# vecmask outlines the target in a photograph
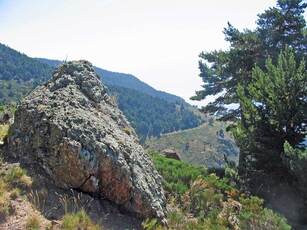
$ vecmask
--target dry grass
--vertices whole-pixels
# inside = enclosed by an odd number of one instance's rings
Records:
[[[13,209],[11,203],[11,201],[16,199],[16,198],[20,197],[20,192],[21,192],[19,188],[20,187],[30,186],[30,178],[26,175],[25,171],[18,166],[14,166],[3,172],[0,175],[0,215],[1,219],[5,219],[8,215],[12,214],[14,210]]]
[[[19,188],[15,188],[11,190],[10,195],[9,194],[10,199],[14,200],[18,198],[19,196],[20,198],[20,194],[21,192]]]
[[[0,179],[0,215],[1,219],[5,219],[10,213],[12,211],[10,203],[10,198],[9,187],[7,183],[2,179]]]
[[[72,194],[70,195],[65,194],[63,195],[59,194],[59,200],[63,208],[65,213],[76,213],[83,210],[90,208],[91,204],[94,200],[93,198],[85,198],[84,200],[84,197],[82,193],[75,193],[72,189]]]
[[[13,166],[15,167],[10,168],[4,178],[7,183],[13,187],[16,186],[20,186],[28,188],[31,187],[32,183],[32,179],[28,176],[27,175],[25,170],[18,166]]]
[[[0,125],[0,141],[3,141],[6,136],[7,136],[9,131],[9,126],[10,128],[9,124],[3,124],[5,125]]]
[[[29,216],[26,222],[26,230],[38,230],[40,229],[40,225],[41,221],[39,217],[35,214],[34,214],[30,216]]]

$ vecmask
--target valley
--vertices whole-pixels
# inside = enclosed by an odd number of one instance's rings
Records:
[[[237,166],[239,151],[233,139],[225,129],[228,124],[221,122],[212,120],[207,122],[196,128],[165,134],[157,138],[153,137],[148,139],[145,143],[145,147],[152,150],[156,150],[162,152],[166,149],[170,149],[179,154],[181,160],[192,164],[204,166],[208,168],[224,168],[226,163],[224,158],[226,158],[228,162],[234,162]]]

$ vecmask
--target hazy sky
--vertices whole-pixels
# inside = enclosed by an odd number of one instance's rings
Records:
[[[77,59],[87,59],[97,66],[114,71],[130,73],[157,89],[173,93],[187,99],[203,84],[198,76],[198,54],[202,51],[227,48],[222,31],[228,21],[238,28],[254,28],[257,14],[269,7],[275,5],[275,1],[271,0],[119,0],[0,0],[0,42],[20,51],[32,57],[41,57],[64,60],[68,56],[68,60]]]

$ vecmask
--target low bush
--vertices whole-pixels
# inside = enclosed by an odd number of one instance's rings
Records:
[[[227,177],[221,178],[213,174],[208,174],[204,168],[194,166],[183,162],[165,158],[166,157],[156,154],[151,154],[157,169],[163,177],[165,189],[172,194],[168,201],[170,209],[167,218],[169,229],[196,230],[225,230],[230,229],[241,230],[287,230],[291,229],[284,218],[270,210],[264,207],[263,200],[257,197],[251,196],[247,196],[238,189],[238,187],[230,177],[233,173],[228,174]],[[162,227],[156,219],[146,220],[143,224],[143,228],[149,230],[157,230],[166,229],[163,225]]]
[[[157,169],[164,179],[164,184],[165,190],[171,193],[175,194],[179,194],[181,195],[185,193],[190,187],[191,182],[193,182],[197,177],[202,176],[207,176],[207,170],[202,167],[196,167],[178,160],[170,159],[160,155],[156,153],[151,153],[154,163]]]

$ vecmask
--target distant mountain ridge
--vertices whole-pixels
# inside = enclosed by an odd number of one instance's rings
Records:
[[[149,95],[155,97],[165,100],[169,102],[175,102],[186,103],[184,99],[175,95],[154,89],[154,88],[144,82],[140,80],[136,77],[134,75],[106,70],[98,67],[95,67],[96,72],[101,76],[102,76],[102,81],[108,86],[116,86],[123,87],[135,90]],[[37,60],[45,64],[47,64],[53,67],[60,65],[63,61],[49,59],[43,58],[34,58]]]
[[[110,71],[95,67],[96,72],[101,76],[104,84],[109,88],[110,94],[117,98],[118,105],[134,128],[142,141],[149,137],[155,136],[159,136],[164,133],[190,128],[196,127],[202,122],[200,117],[194,113],[195,109],[180,97],[157,90],[141,81],[131,74],[124,74]],[[7,103],[19,101],[25,95],[38,85],[42,84],[49,79],[56,66],[62,63],[62,61],[39,58],[31,58],[0,43],[0,103]]]

